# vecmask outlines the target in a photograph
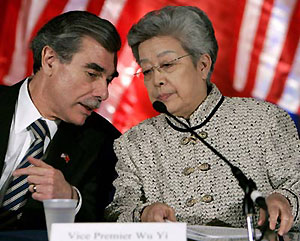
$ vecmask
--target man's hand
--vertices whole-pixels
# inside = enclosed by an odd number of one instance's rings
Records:
[[[270,228],[272,230],[274,230],[277,222],[278,218],[280,218],[280,227],[278,231],[278,235],[282,235],[288,232],[291,228],[293,224],[293,217],[290,205],[287,199],[282,195],[278,193],[273,193],[266,198],[266,202],[268,207]],[[258,225],[262,225],[265,221],[266,217],[266,212],[262,209],[260,209],[260,217],[258,223]]]
[[[166,219],[170,221],[176,222],[175,211],[169,206],[165,204],[156,202],[150,205],[145,208],[141,216],[141,221],[144,222],[165,222]]]
[[[66,181],[63,175],[60,170],[55,169],[51,166],[39,159],[36,159],[32,157],[28,157],[29,162],[34,165],[29,167],[15,170],[13,174],[15,176],[28,175],[27,180],[29,184],[29,191],[33,193],[32,196],[33,199],[40,201],[47,199],[68,199],[72,198],[72,188],[70,184]],[[33,188],[35,185],[35,191]]]

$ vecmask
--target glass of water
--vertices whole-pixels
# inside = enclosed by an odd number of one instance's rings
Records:
[[[77,200],[71,199],[50,199],[46,200],[43,200],[44,209],[45,213],[47,229],[48,237],[49,241],[50,239],[51,229],[51,225],[54,223],[73,223],[75,218],[76,212],[75,210],[77,205]]]

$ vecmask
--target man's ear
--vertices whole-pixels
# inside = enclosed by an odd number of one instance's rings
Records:
[[[53,72],[53,69],[55,61],[59,61],[56,52],[49,46],[45,46],[42,50],[41,56],[42,58],[41,60],[42,68],[45,74],[46,74],[49,76],[51,76]]]
[[[198,61],[197,66],[198,72],[199,70],[202,74],[202,79],[206,80],[208,76],[212,63],[212,61],[209,55],[209,54],[205,53],[207,54],[202,54],[199,60]]]

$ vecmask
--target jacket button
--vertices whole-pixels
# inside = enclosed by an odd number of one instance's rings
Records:
[[[210,164],[206,163],[202,163],[199,167],[200,170],[203,171],[208,171],[210,168]]]
[[[182,146],[183,145],[187,145],[189,143],[190,139],[187,137],[183,137],[180,142]]]
[[[194,136],[193,135],[189,137],[190,141],[190,143],[195,144],[197,143],[198,139]]]
[[[201,202],[202,201],[206,203],[209,203],[213,201],[213,197],[210,195],[205,195],[201,198]]]
[[[191,198],[187,200],[186,203],[187,207],[191,207],[195,205],[197,202],[197,200],[193,198]]]
[[[194,172],[195,170],[195,168],[191,167],[186,167],[188,168],[184,168],[183,173],[186,177],[187,176]]]
[[[203,131],[202,130],[199,134],[199,135],[202,139],[206,139],[208,135],[207,132]]]

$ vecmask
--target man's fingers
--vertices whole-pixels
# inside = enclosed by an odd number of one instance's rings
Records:
[[[32,193],[36,192],[37,190],[37,188],[35,184],[30,184],[28,188],[28,190]]]
[[[52,178],[39,175],[29,175],[27,178],[28,183],[37,184],[52,185],[54,181]]]
[[[29,187],[29,191],[32,192],[32,198],[41,201],[45,199],[64,198],[68,198],[72,197],[72,188],[70,188],[70,184],[65,180],[64,176],[60,170],[54,168],[43,161],[32,157],[28,157],[29,162],[34,165],[24,168],[17,169],[13,172],[13,176],[18,177],[18,176],[27,175],[27,180],[29,184],[33,184]],[[33,189],[34,185],[36,186],[36,190]]]
[[[51,166],[47,164],[43,161],[41,159],[37,159],[31,156],[28,156],[27,158],[30,163],[37,167],[41,167],[46,168],[52,167]]]
[[[43,168],[39,167],[32,166],[25,168],[21,168],[16,170],[13,172],[13,176],[18,177],[16,176],[27,175],[36,175],[38,176],[47,175],[48,171],[49,173],[48,169]]]
[[[54,187],[51,185],[30,185],[28,190],[32,192],[32,198],[36,200],[41,201],[45,199],[51,199],[55,198]],[[36,190],[35,192],[33,188],[34,186],[36,187],[35,190]]]
[[[38,201],[42,201],[47,199],[51,199],[51,198],[48,194],[37,192],[36,192],[32,194],[32,198]]]
[[[42,161],[42,160],[31,157],[28,157],[29,162],[34,165],[26,168],[23,168],[17,169],[13,172],[13,176],[30,175],[49,176],[54,175],[55,169],[51,166]]]

